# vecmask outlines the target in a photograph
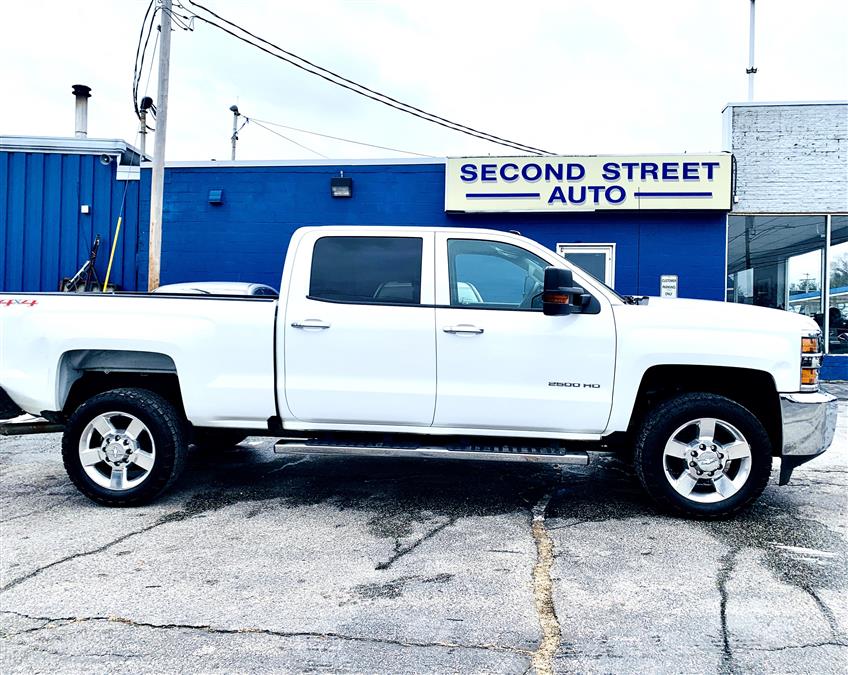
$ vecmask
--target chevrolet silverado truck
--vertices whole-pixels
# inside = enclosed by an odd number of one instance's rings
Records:
[[[788,482],[793,468],[825,451],[834,439],[836,399],[817,390],[823,338],[813,319],[795,313],[719,302],[622,296],[540,244],[515,233],[477,229],[378,227],[305,227],[293,234],[284,264],[279,298],[198,295],[0,294],[0,386],[11,413],[29,412],[63,428],[62,457],[70,480],[91,500],[109,506],[133,506],[154,500],[179,474],[189,444],[200,439],[238,440],[250,434],[276,437],[276,452],[440,458],[586,464],[593,453],[618,453],[633,464],[644,488],[663,509],[692,517],[713,518],[731,515],[757,499],[768,482],[774,456],[780,458],[780,485]]]

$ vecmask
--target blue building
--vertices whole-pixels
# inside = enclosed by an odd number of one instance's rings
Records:
[[[166,167],[161,274],[161,283],[210,280],[256,281],[277,287],[290,235],[300,226],[334,224],[365,225],[422,225],[478,227],[518,231],[567,256],[625,294],[659,295],[662,275],[676,277],[679,297],[722,300],[725,292],[726,215],[729,208],[729,174],[725,183],[727,192],[703,209],[701,204],[684,204],[686,210],[670,208],[668,202],[645,204],[647,197],[611,210],[552,209],[544,198],[517,210],[515,201],[494,200],[482,210],[477,202],[464,211],[446,209],[446,187],[453,160],[374,161],[172,162]],[[148,165],[141,166],[141,225],[138,259],[146,260],[150,173]],[[350,197],[333,197],[331,183],[342,176],[352,185]],[[139,269],[139,287],[146,285],[146,269]],[[539,181],[549,187],[558,184],[555,178]]]
[[[0,291],[58,291],[63,278],[71,278],[87,259],[96,236],[100,234],[101,242],[96,268],[100,281],[104,280],[118,219],[122,215],[121,230],[109,281],[119,288],[133,290],[139,288],[138,270],[139,208],[139,152],[122,140],[2,136],[0,140]]]
[[[289,239],[297,227],[322,224],[458,226],[516,230],[565,255],[625,294],[659,295],[662,275],[675,276],[677,293],[682,297],[722,300],[724,293],[726,222],[729,194],[707,205],[684,203],[684,209],[669,208],[668,201],[650,203],[631,195],[624,204],[567,204],[542,198],[520,204],[514,199],[479,199],[480,193],[515,187],[516,180],[476,182],[475,203],[446,205],[447,191],[466,160],[401,160],[367,161],[173,162],[166,167],[161,283],[212,280],[250,280],[277,287]],[[150,164],[139,165],[140,153],[123,141],[78,138],[1,137],[0,142],[0,291],[54,291],[85,262],[97,234],[102,240],[95,271],[105,281],[110,252],[117,233],[114,261],[108,281],[121,291],[143,291],[147,288]],[[499,161],[509,179],[509,169],[516,161],[533,172],[533,158],[482,158],[482,176]],[[568,176],[538,179],[531,175],[527,185],[562,186],[570,199]],[[332,196],[331,184],[339,178],[352,189],[347,197]],[[590,166],[595,157],[561,161],[565,172],[578,161]],[[614,180],[611,184],[630,186],[626,180]]]

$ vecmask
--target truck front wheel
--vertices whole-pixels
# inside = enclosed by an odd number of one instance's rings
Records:
[[[142,505],[153,500],[179,475],[185,456],[185,424],[176,408],[163,397],[151,391],[134,388],[125,388],[104,392],[88,400],[73,413],[66,426],[62,443],[63,462],[70,479],[83,494],[99,504],[117,507]]]
[[[734,514],[754,501],[763,491],[769,479],[772,459],[771,445],[768,435],[760,421],[744,407],[723,396],[701,393],[691,393],[678,396],[660,405],[647,416],[639,433],[635,450],[635,469],[646,491],[661,507],[678,514],[699,518],[721,518]]]

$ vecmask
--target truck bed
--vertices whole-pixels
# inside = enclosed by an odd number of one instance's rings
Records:
[[[142,361],[148,369],[179,374],[182,401],[189,421],[196,426],[255,428],[267,428],[267,419],[276,415],[275,392],[274,327],[277,303],[274,298],[218,296],[181,296],[130,294],[7,293],[0,295],[0,383],[22,409],[32,414],[61,410],[73,382],[89,371],[113,372]]]

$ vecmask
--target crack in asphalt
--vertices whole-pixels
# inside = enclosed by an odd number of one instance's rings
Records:
[[[411,640],[395,640],[387,638],[367,637],[331,632],[303,631],[281,631],[256,627],[230,628],[218,628],[205,624],[187,624],[173,623],[161,624],[137,621],[128,618],[116,616],[54,617],[46,617],[34,616],[14,611],[0,610],[0,614],[6,614],[44,623],[40,626],[9,634],[10,637],[82,623],[111,623],[158,630],[189,630],[200,631],[211,634],[230,635],[265,635],[274,637],[289,638],[302,637],[392,645],[406,647],[482,650],[502,653],[512,653],[527,656],[533,655],[529,650],[497,644],[468,644],[436,641],[426,642]]]
[[[375,570],[386,570],[397,560],[410,553],[423,543],[431,538],[446,528],[456,523],[458,519],[456,516],[452,516],[446,521],[436,526],[415,541],[405,547],[401,547],[399,538],[395,540],[395,550],[391,557],[387,560],[379,563],[375,566]]]
[[[561,643],[562,632],[554,605],[551,571],[554,559],[553,550],[553,541],[546,529],[545,513],[553,495],[548,492],[533,506],[531,528],[537,551],[537,559],[533,571],[533,592],[536,610],[542,634],[542,638],[538,647],[532,657],[532,663],[537,675],[552,675],[553,671],[552,660]]]
[[[823,641],[798,645],[789,645],[777,647],[746,647],[745,651],[772,652],[776,652],[789,650],[815,648],[827,646],[848,647],[848,641],[844,640],[832,640],[830,641]]]
[[[166,524],[178,522],[201,515],[206,511],[220,508],[227,503],[213,504],[205,495],[195,495],[180,509],[160,516],[154,523],[125,534],[96,548],[69,555],[39,567],[26,574],[11,580],[0,588],[0,593],[7,591],[39,575],[47,570],[75,559],[98,554],[137,535],[143,534]],[[285,463],[282,468],[297,464],[302,460]],[[262,474],[261,479],[274,472],[274,470]],[[275,460],[268,464],[279,463]]]
[[[47,570],[75,559],[95,555],[138,535],[143,534],[164,525],[185,520],[201,514],[204,509],[200,508],[193,508],[190,501],[184,508],[161,516],[154,523],[125,534],[107,543],[95,548],[69,555],[39,567],[26,574],[12,580],[0,588],[0,592],[8,591],[16,586],[37,576]]]
[[[168,520],[168,516],[163,516],[152,524],[125,534],[97,548],[79,552],[60,559],[39,567],[24,575],[16,578],[12,580],[0,588],[0,592],[8,591],[16,586],[33,578],[45,571],[54,567],[76,559],[100,553],[137,535],[142,534],[174,520]],[[183,512],[178,511],[171,514],[175,516]]]
[[[732,548],[720,558],[716,582],[720,598],[720,621],[722,641],[722,650],[719,671],[722,675],[738,672],[731,647],[727,617],[727,607],[729,596],[727,584],[735,567],[741,547],[737,546]]]
[[[814,601],[823,617],[828,624],[831,632],[832,638],[837,641],[841,641],[842,637],[838,621],[832,609],[828,606],[811,586],[804,584],[798,584],[798,587],[807,593]]]

